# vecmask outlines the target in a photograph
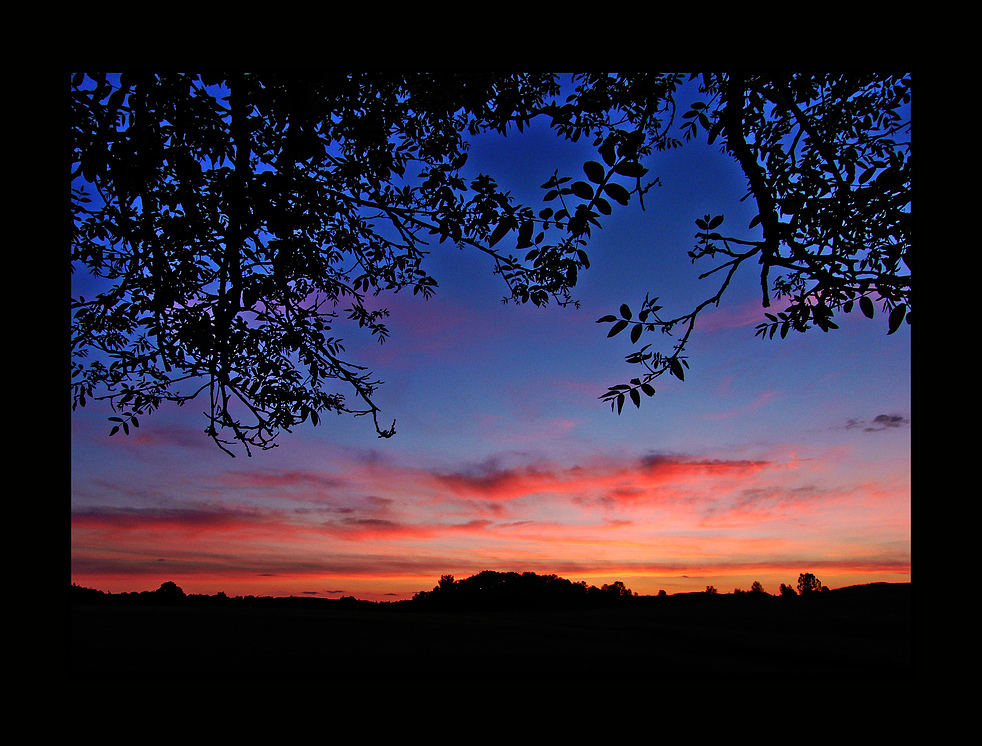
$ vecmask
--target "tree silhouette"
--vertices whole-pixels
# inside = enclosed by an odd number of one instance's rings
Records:
[[[171,581],[166,581],[154,592],[157,596],[166,600],[180,600],[185,598],[186,596],[185,592],[175,583]]]
[[[429,297],[437,283],[423,268],[425,242],[432,236],[485,251],[515,297],[541,304],[551,296],[566,303],[581,260],[572,247],[545,267],[533,267],[491,248],[507,229],[518,228],[521,248],[533,226],[531,210],[519,211],[489,176],[478,176],[468,186],[459,174],[467,158],[463,133],[520,127],[559,89],[551,75],[442,74],[138,73],[108,77],[102,73],[72,75],[72,262],[103,282],[95,296],[72,298],[73,407],[91,398],[107,399],[119,413],[111,433],[139,426],[138,417],[169,401],[181,404],[203,395],[209,401],[206,432],[223,450],[273,447],[278,434],[308,420],[317,426],[324,411],[372,416],[379,437],[390,437],[396,429],[381,426],[373,399],[378,383],[364,367],[344,359],[344,345],[332,332],[342,314],[380,340],[386,339],[385,311],[366,302],[371,295],[404,289]],[[359,405],[351,406],[335,384],[351,389]]]
[[[655,351],[648,344],[625,358],[645,371],[630,383],[614,386],[602,397],[620,412],[627,395],[639,407],[641,393],[653,395],[652,380],[667,372],[683,381],[688,364],[683,354],[700,311],[719,302],[741,265],[759,266],[763,308],[768,308],[773,297],[788,299],[789,305],[757,327],[757,335],[769,339],[817,327],[826,332],[838,328],[832,319],[838,310],[849,314],[857,305],[865,317],[874,318],[877,302],[888,315],[888,333],[893,334],[903,322],[910,323],[911,162],[909,108],[912,82],[909,75],[847,74],[842,75],[702,73],[701,99],[682,115],[686,140],[701,128],[739,163],[759,212],[747,229],[760,228],[761,236],[721,234],[724,215],[706,215],[697,221],[696,247],[689,254],[693,261],[709,258],[720,263],[700,277],[721,273],[718,291],[684,315],[663,319],[657,297],[646,296],[635,317],[628,303],[620,306],[619,315],[605,315],[598,322],[611,323],[610,337],[629,327],[635,344],[645,332],[683,330],[669,355]]]
[[[758,581],[754,581],[750,589],[750,592],[757,593],[765,593],[762,584]]]
[[[812,573],[803,573],[799,575],[797,586],[797,592],[801,595],[805,595],[821,591],[823,587],[819,579],[815,577]]]
[[[630,597],[636,594],[629,589],[628,589],[622,581],[615,581],[611,584],[604,584],[601,586],[601,590],[608,595],[616,597]]]
[[[724,148],[743,169],[759,213],[744,235],[720,234],[723,216],[700,217],[692,258],[722,260],[703,276],[723,273],[718,291],[688,314],[665,319],[656,298],[646,297],[635,315],[628,303],[599,321],[612,324],[608,337],[628,329],[635,345],[646,332],[684,330],[667,354],[645,345],[626,359],[645,372],[601,395],[615,410],[655,392],[650,381],[666,372],[684,379],[685,351],[697,314],[719,300],[740,266],[759,266],[764,307],[777,295],[791,303],[757,330],[763,336],[834,327],[833,312],[858,309],[873,318],[877,302],[888,312],[888,332],[909,321],[910,173],[909,74],[575,74],[564,91],[556,73],[161,73],[73,73],[71,93],[72,267],[96,282],[94,294],[72,298],[73,409],[92,399],[107,400],[116,412],[109,433],[126,432],[163,403],[207,399],[205,432],[225,451],[272,448],[279,433],[331,412],[371,417],[378,437],[391,437],[396,425],[382,426],[373,396],[380,382],[347,356],[336,327],[349,321],[384,342],[387,311],[369,297],[406,289],[429,298],[437,284],[424,265],[430,239],[484,252],[515,303],[571,303],[579,272],[589,267],[588,238],[617,205],[640,201],[658,179],[647,179],[650,155],[702,136]],[[464,178],[468,138],[483,132],[520,132],[538,117],[565,139],[590,138],[597,153],[575,177],[557,172],[543,185],[545,208],[517,205],[490,174]],[[697,85],[699,99],[678,117],[678,90]]]

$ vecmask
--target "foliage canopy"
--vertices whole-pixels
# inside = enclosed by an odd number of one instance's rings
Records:
[[[701,310],[720,301],[736,270],[758,264],[763,304],[785,297],[789,304],[757,329],[763,337],[835,327],[835,312],[886,313],[889,334],[910,319],[910,75],[898,74],[575,74],[564,89],[559,74],[437,73],[74,73],[71,88],[72,265],[100,283],[94,295],[72,297],[72,408],[92,399],[108,400],[117,414],[112,432],[128,429],[166,401],[208,400],[206,433],[224,450],[273,447],[278,434],[308,420],[317,425],[326,411],[372,417],[378,437],[390,437],[396,427],[382,425],[373,396],[380,382],[347,356],[335,329],[344,317],[384,342],[386,311],[368,299],[404,289],[428,298],[438,284],[424,266],[430,241],[449,242],[485,253],[515,303],[570,303],[579,272],[589,268],[588,238],[604,217],[644,195],[654,183],[647,166],[654,153],[702,136],[719,145],[740,164],[759,213],[744,232],[724,236],[722,215],[699,217],[691,258],[719,262],[704,277],[720,273],[719,290],[684,316],[664,318],[657,298],[646,297],[635,313],[627,303],[598,322],[611,324],[608,337],[628,330],[633,344],[654,330],[671,337],[671,349],[660,353],[647,343],[626,358],[644,372],[600,396],[616,410],[655,392],[650,382],[665,373],[684,379],[685,347]],[[518,204],[487,174],[464,180],[469,138],[483,132],[518,132],[540,117],[563,139],[590,138],[597,155],[583,164],[582,176],[557,173],[542,185],[544,208]],[[677,102],[682,86],[697,86],[696,100],[682,112]]]

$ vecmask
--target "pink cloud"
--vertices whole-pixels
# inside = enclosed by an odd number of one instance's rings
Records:
[[[779,393],[774,391],[765,391],[743,406],[721,412],[714,413],[703,415],[701,419],[708,420],[718,420],[731,419],[760,409],[770,404],[779,397]]]
[[[775,315],[788,307],[789,303],[787,298],[771,299],[771,306],[765,309],[762,304],[762,298],[757,296],[739,304],[733,305],[723,305],[707,309],[699,318],[697,323],[700,331],[709,332],[722,331],[752,326],[766,322],[765,313],[770,313]]]

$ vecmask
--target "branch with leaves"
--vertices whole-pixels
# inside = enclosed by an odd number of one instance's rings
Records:
[[[432,239],[484,252],[515,303],[577,305],[571,292],[589,265],[589,238],[606,217],[660,183],[648,173],[654,155],[704,135],[721,145],[741,167],[758,210],[746,236],[721,234],[722,216],[700,218],[691,260],[723,260],[701,277],[722,276],[718,290],[687,314],[663,319],[657,299],[646,297],[635,317],[627,303],[601,320],[639,345],[645,333],[684,331],[664,353],[647,343],[625,359],[645,371],[601,396],[617,411],[654,393],[652,380],[666,372],[682,380],[689,363],[684,352],[700,312],[719,303],[735,274],[753,258],[759,263],[764,308],[777,296],[789,304],[757,328],[762,338],[834,326],[834,312],[888,313],[890,334],[910,319],[910,75],[876,74],[576,73],[563,89],[554,73],[143,73],[73,73],[71,91],[72,271],[95,289],[72,298],[72,408],[100,398],[112,406],[111,432],[127,432],[165,402],[181,405],[207,395],[206,432],[224,451],[273,448],[278,434],[306,421],[320,424],[326,412],[372,417],[378,437],[391,437],[373,398],[381,382],[346,356],[336,326],[349,322],[384,343],[386,311],[368,298],[409,288],[428,298],[438,285],[424,267]],[[464,177],[469,135],[523,129],[537,117],[570,142],[590,137],[597,153],[575,177],[556,171],[545,184],[541,209],[514,203],[489,174]],[[699,97],[679,116],[678,91],[695,84]]]
[[[910,324],[911,165],[909,108],[912,82],[909,75],[829,74],[745,75],[702,73],[700,90],[707,100],[694,102],[682,118],[684,139],[694,139],[702,126],[711,144],[718,139],[742,169],[759,212],[747,228],[761,230],[762,238],[725,236],[719,232],[723,215],[696,220],[698,245],[689,253],[692,260],[721,257],[726,261],[700,276],[700,280],[725,270],[725,278],[718,291],[686,314],[666,321],[658,318],[647,295],[636,321],[625,303],[619,314],[603,316],[597,323],[611,323],[610,337],[631,326],[631,341],[638,344],[643,333],[659,330],[668,335],[681,323],[686,329],[668,354],[653,352],[650,343],[626,357],[626,362],[643,366],[644,374],[610,388],[602,396],[619,414],[627,397],[640,407],[640,393],[652,394],[651,380],[667,372],[682,380],[686,360],[683,354],[699,313],[710,305],[718,305],[735,272],[752,257],[759,265],[763,309],[771,307],[772,297],[787,300],[787,307],[776,313],[764,312],[765,321],[756,326],[756,336],[767,339],[817,327],[826,332],[839,328],[833,319],[837,312],[850,313],[857,306],[866,318],[875,318],[877,303],[887,318],[887,334],[893,334],[904,324]],[[659,130],[655,138],[662,141],[667,135]]]
[[[273,448],[278,434],[306,421],[319,425],[325,412],[371,417],[378,437],[391,437],[395,426],[382,426],[375,396],[379,384],[364,367],[344,358],[344,345],[334,328],[346,320],[384,342],[386,309],[368,307],[368,298],[408,288],[428,298],[438,285],[424,267],[431,237],[486,252],[515,302],[566,304],[586,257],[557,243],[562,260],[532,265],[495,246],[515,229],[524,248],[534,220],[531,209],[514,204],[490,177],[479,175],[468,184],[460,173],[467,161],[465,133],[524,127],[558,91],[554,74],[222,73],[156,73],[72,74],[72,272],[96,290],[72,298],[73,409],[95,400],[107,401],[114,410],[110,433],[125,432],[165,402],[182,405],[201,397],[207,400],[205,433],[224,451]]]

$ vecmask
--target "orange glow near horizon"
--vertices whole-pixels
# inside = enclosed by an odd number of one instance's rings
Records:
[[[171,572],[161,569],[132,575],[96,574],[73,575],[73,584],[114,594],[157,590],[163,582],[173,581],[188,594],[215,595],[222,592],[229,596],[253,596],[338,598],[344,595],[379,602],[409,599],[417,592],[433,590],[441,575],[334,576],[312,573],[308,575],[230,576],[224,573],[195,573]],[[713,585],[720,593],[731,593],[736,589],[747,591],[755,581],[760,582],[767,593],[776,595],[782,583],[794,587],[801,572],[812,572],[830,589],[878,582],[903,583],[911,581],[909,568],[860,566],[820,567],[794,565],[783,568],[721,568],[703,567],[684,575],[653,573],[639,574],[637,568],[628,568],[621,572],[615,567],[606,572],[549,572],[542,567],[537,574],[555,574],[573,581],[598,586],[619,580],[639,595],[656,595],[661,589],[670,594],[700,592]],[[527,567],[502,565],[455,573],[443,572],[462,579],[486,569],[502,572],[527,572]]]
[[[713,460],[654,458],[564,467],[549,464],[449,473],[384,465],[356,466],[341,472],[264,472],[229,478],[223,499],[188,503],[180,510],[155,509],[77,510],[72,518],[73,583],[110,592],[153,590],[169,579],[191,594],[354,596],[376,601],[401,599],[432,588],[444,573],[463,578],[486,569],[556,575],[598,586],[620,580],[641,595],[701,591],[709,584],[726,593],[757,581],[774,594],[781,583],[794,584],[800,572],[813,572],[829,587],[878,581],[909,582],[909,494],[904,477],[887,486],[822,484],[835,475],[836,459],[779,460]]]

